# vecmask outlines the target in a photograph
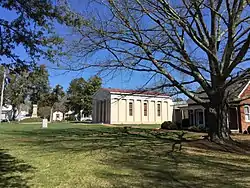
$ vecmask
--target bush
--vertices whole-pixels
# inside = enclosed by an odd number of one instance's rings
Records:
[[[182,122],[182,127],[185,127],[186,128],[190,126],[189,123],[189,119],[183,119]]]
[[[176,122],[177,129],[181,129],[182,128],[182,124],[178,122]]]
[[[75,115],[71,115],[73,114],[69,115],[70,116],[64,119],[67,121],[75,121],[76,120]]]
[[[206,127],[202,126],[192,126],[188,128],[189,131],[196,132],[208,132],[208,129]]]
[[[248,133],[249,135],[250,133],[250,127],[249,125],[247,129]]]
[[[169,121],[166,121],[161,124],[161,129],[174,130],[178,129],[177,125],[173,122]]]
[[[200,127],[196,126],[191,126],[187,128],[189,129],[187,130],[194,132],[201,132]]]
[[[20,121],[20,122],[25,123],[39,122],[42,122],[42,119],[39,117],[35,118],[27,118]]]

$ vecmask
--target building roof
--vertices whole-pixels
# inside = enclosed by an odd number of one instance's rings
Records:
[[[241,93],[242,93],[243,90],[245,90],[246,86],[249,85],[249,81],[241,81],[243,82],[239,82],[231,85],[226,89],[226,92],[228,96],[230,99],[234,99],[239,98]],[[199,87],[196,91],[197,94],[195,95],[202,99],[206,101],[208,101],[208,97],[206,93],[205,92],[202,87]],[[191,99],[188,99],[187,102],[189,104],[195,104],[196,102]]]
[[[112,94],[127,94],[146,95],[155,96],[159,96],[170,97],[167,94],[153,91],[137,90],[127,89],[123,89],[107,88],[101,88],[106,91],[107,91]]]

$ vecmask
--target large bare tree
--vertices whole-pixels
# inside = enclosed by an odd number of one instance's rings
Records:
[[[169,81],[158,85],[157,88],[162,88],[172,86],[196,102],[203,105],[208,111],[209,118],[207,122],[210,128],[209,135],[212,140],[229,140],[230,138],[227,123],[227,116],[230,100],[229,94],[234,91],[226,89],[235,84],[244,81],[250,78],[249,52],[250,36],[250,5],[249,0],[131,0],[92,0],[90,5],[97,7],[83,16],[87,22],[80,28],[76,28],[76,32],[80,35],[80,41],[75,42],[71,51],[77,54],[78,60],[92,56],[102,52],[103,59],[95,62],[78,64],[78,69],[82,69],[90,67],[97,67],[108,70],[119,69],[124,69],[145,72],[151,75],[160,76]],[[200,93],[195,92],[195,86],[200,86],[207,97],[205,98],[200,97]]]

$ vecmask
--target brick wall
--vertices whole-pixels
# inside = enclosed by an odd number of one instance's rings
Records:
[[[242,131],[243,133],[246,129],[247,131],[248,126],[250,126],[250,122],[246,122],[245,117],[244,109],[244,105],[249,105],[250,107],[250,99],[248,99],[243,101],[239,104],[241,105],[240,108],[241,119]],[[240,97],[243,98],[249,96],[250,96],[250,84],[249,84],[247,89],[244,91]]]

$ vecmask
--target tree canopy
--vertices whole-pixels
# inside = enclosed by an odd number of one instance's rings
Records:
[[[6,71],[7,82],[5,83],[4,94],[4,104],[11,104],[14,110],[13,119],[15,118],[16,112],[19,108],[21,104],[22,104],[28,99],[31,103],[36,104],[40,100],[42,96],[49,92],[49,88],[48,73],[45,66],[41,65],[43,66],[36,67],[31,71],[26,70],[18,73],[18,74],[14,73],[10,71]],[[2,78],[3,72],[1,72],[1,76],[0,77],[2,83]]]
[[[30,72],[28,77],[26,85],[27,83],[28,92],[30,100],[33,104],[36,104],[41,100],[42,96],[48,93],[49,93],[50,88],[49,83],[49,75],[47,70],[45,66],[43,65],[34,68],[33,71]]]
[[[67,98],[65,95],[65,93],[62,86],[58,84],[53,89],[41,96],[41,97],[38,103],[38,111],[39,115],[40,115],[47,118],[50,117],[52,117],[52,113],[55,111],[60,111],[64,113],[67,111],[66,104]]]
[[[86,81],[82,78],[78,78],[71,81],[69,88],[67,92],[68,96],[68,105],[70,109],[75,111],[75,113],[79,113],[82,109],[85,115],[90,115],[92,111],[92,97],[95,92],[101,87],[102,82],[100,78],[96,76],[91,78]]]
[[[78,25],[76,14],[73,14],[68,7],[66,1],[62,0],[57,1],[47,0],[14,0],[2,0],[0,3],[1,12],[14,15],[10,17],[2,17],[0,20],[0,61],[4,57],[8,59],[11,63],[5,63],[9,66],[22,67],[22,68],[36,64],[36,61],[41,57],[47,58],[51,61],[53,61],[53,56],[61,52],[61,45],[63,41],[55,32],[54,24],[57,22],[61,24],[74,25]],[[20,57],[18,54],[16,48],[22,46],[29,57],[29,58]]]

